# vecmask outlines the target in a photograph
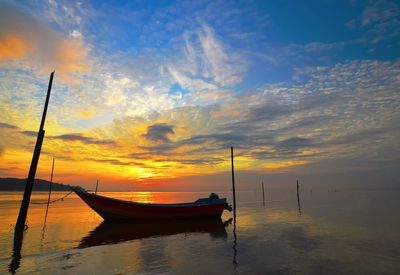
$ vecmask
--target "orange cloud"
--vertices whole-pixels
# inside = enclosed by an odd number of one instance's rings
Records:
[[[78,113],[79,116],[83,118],[91,118],[93,117],[93,113],[89,111],[82,111]]]
[[[87,72],[89,69],[87,59],[88,48],[84,42],[83,38],[74,38],[68,37],[64,34],[55,30],[21,10],[18,6],[10,3],[0,3],[0,66],[8,68],[17,68],[21,66],[25,69],[30,69],[41,74],[47,74],[51,71],[56,70],[57,79],[69,85],[75,85],[79,84],[79,78],[74,74]],[[21,62],[14,62],[15,59]]]
[[[74,77],[70,74],[87,72],[89,68],[88,67],[85,61],[86,57],[86,50],[82,41],[78,39],[73,39],[71,40],[64,40],[56,47],[54,60],[55,66],[56,71],[61,74],[61,79],[70,84],[75,85],[79,84],[79,80],[74,79]]]
[[[0,39],[0,58],[20,58],[25,56],[28,52],[28,46],[26,42],[20,37],[16,35],[8,35]]]
[[[88,70],[87,65],[83,61],[86,54],[84,48],[83,43],[79,40],[73,39],[75,40],[66,40],[58,47],[58,51],[56,57],[57,61],[61,64],[65,65],[59,69],[66,71],[84,72]]]

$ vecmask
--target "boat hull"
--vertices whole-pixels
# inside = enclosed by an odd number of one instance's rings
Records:
[[[226,203],[221,202],[201,203],[168,204],[148,204],[132,202],[110,198],[85,192],[74,192],[91,208],[96,212],[105,220],[159,220],[182,219],[201,217],[220,217],[223,211],[226,207]]]

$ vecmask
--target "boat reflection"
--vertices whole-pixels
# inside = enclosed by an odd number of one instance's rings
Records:
[[[211,237],[227,239],[227,233],[225,229],[232,221],[232,218],[224,222],[219,218],[204,218],[202,219],[168,220],[164,221],[104,221],[80,241],[78,248],[83,248],[111,244],[115,244],[127,241],[148,238],[152,237],[173,235],[185,233],[209,233]]]

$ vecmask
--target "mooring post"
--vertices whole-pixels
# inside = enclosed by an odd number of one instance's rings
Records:
[[[32,159],[27,181],[23,197],[21,204],[19,213],[15,227],[14,236],[13,250],[11,263],[9,265],[9,273],[15,274],[20,265],[21,253],[23,238],[23,234],[26,227],[25,225],[27,213],[29,207],[31,194],[33,187],[35,176],[40,154],[45,132],[43,128],[44,126],[51,90],[54,74],[54,70],[50,76],[46,99],[41,122],[35,147]]]
[[[47,206],[47,208],[50,202],[50,200],[52,188],[53,175],[54,169],[55,158],[53,156],[52,168],[51,173],[51,177],[49,187],[48,199]]]
[[[235,187],[234,170],[234,159],[233,152],[233,148],[231,145],[231,165],[232,181],[233,198],[234,210],[234,216],[236,219],[236,198]]]
[[[18,235],[16,231],[24,230],[27,214],[30,202],[30,199],[33,187],[35,176],[40,155],[43,141],[45,133],[44,128],[48,105],[50,97],[51,90],[54,74],[54,70],[50,76],[46,99],[43,112],[40,126],[36,143],[33,155],[29,172],[21,205],[18,217],[15,228],[15,234]]]
[[[297,197],[298,207],[299,213],[301,216],[301,207],[299,195],[299,184],[297,179],[296,183],[297,187]]]
[[[231,146],[231,165],[232,181],[233,201],[233,205],[234,217],[233,222],[234,220],[233,235],[234,236],[233,247],[234,253],[233,258],[233,262],[235,269],[237,266],[237,262],[236,258],[237,254],[237,247],[236,249],[237,243],[236,224],[236,194],[235,189],[234,170],[234,161],[233,150],[233,146]]]
[[[98,186],[98,179],[97,179],[95,191],[95,194],[97,194]]]
[[[263,205],[265,208],[265,198],[264,187],[264,183],[262,180],[261,186],[262,184],[262,189],[263,201]]]

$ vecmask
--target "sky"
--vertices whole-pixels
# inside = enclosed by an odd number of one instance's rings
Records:
[[[36,177],[50,179],[52,157],[56,158],[55,181],[92,188],[98,178],[104,190],[228,190],[230,186],[230,146],[234,147],[238,189],[248,189],[261,181],[281,183],[293,182],[297,179],[322,185],[326,183],[400,184],[400,4],[394,1],[89,1],[0,1],[0,177],[27,177],[45,98],[50,72],[56,70],[45,129],[46,133]]]

